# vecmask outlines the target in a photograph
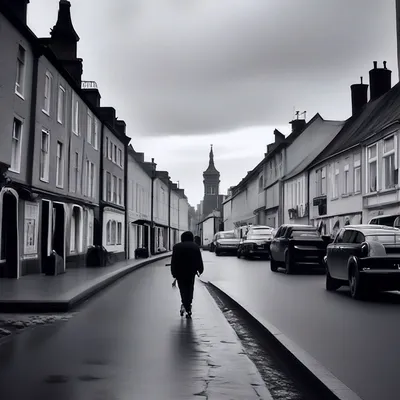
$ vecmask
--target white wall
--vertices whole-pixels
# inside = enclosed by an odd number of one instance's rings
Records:
[[[307,221],[304,221],[308,194],[308,175],[305,171],[304,173],[300,174],[295,177],[284,182],[284,210],[283,208],[284,223],[300,223],[294,219],[290,219],[288,209],[298,209],[298,219],[302,219],[301,223],[308,223],[308,217],[306,217]]]
[[[179,201],[179,228],[180,234],[184,232],[189,230],[189,204],[187,199],[182,197]]]
[[[214,232],[214,227],[215,221],[214,223],[214,218],[210,218],[203,222],[203,246],[209,246],[211,243],[213,239],[215,233]]]
[[[179,201],[180,197],[177,192],[176,193],[173,189],[171,192],[171,228],[178,229],[179,229]]]
[[[110,208],[105,208],[103,216],[103,244],[107,251],[112,252],[123,252],[125,243],[125,217],[124,212],[120,212]],[[107,241],[107,225],[108,221],[114,221],[118,222],[122,224],[122,234],[121,232],[122,237],[121,244],[109,245]]]
[[[154,184],[154,222],[163,225],[168,226],[168,198],[169,194],[168,191],[169,189],[167,185],[159,179],[155,179]]]
[[[140,219],[142,219],[150,221],[151,217],[151,179],[147,173],[142,169],[140,165],[132,156],[128,156],[128,209],[130,221],[134,221]]]
[[[233,230],[234,228],[234,226],[232,216],[232,204],[233,206],[232,200],[228,200],[223,206],[224,227],[224,230]]]

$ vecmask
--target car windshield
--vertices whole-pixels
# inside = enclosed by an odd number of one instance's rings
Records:
[[[230,232],[228,233],[220,233],[219,238],[220,239],[235,239],[236,237],[236,235],[234,233]]]
[[[316,230],[293,230],[291,236],[293,238],[305,238],[309,237],[314,238],[319,238],[320,236],[319,232]]]
[[[400,234],[395,234],[397,235],[391,234],[380,234],[378,235],[365,235],[365,240],[369,242],[374,241],[386,244],[400,244]]]
[[[263,237],[267,237],[272,235],[272,230],[266,229],[257,229],[259,230],[254,230],[250,232],[249,233],[247,236],[248,239],[258,239]]]

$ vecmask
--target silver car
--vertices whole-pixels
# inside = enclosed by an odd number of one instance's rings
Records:
[[[236,254],[239,246],[240,240],[236,235],[234,231],[222,231],[215,234],[213,242],[215,254],[218,256],[224,253],[229,253]]]

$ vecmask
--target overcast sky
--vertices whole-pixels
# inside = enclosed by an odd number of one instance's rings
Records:
[[[144,151],[147,159],[154,157],[159,169],[168,170],[172,179],[180,182],[193,206],[203,197],[202,172],[207,168],[210,143],[214,144],[216,168],[221,172],[221,188],[223,192],[240,181],[262,158],[267,144],[271,142],[274,127],[286,134],[290,132],[289,122],[293,117],[293,110],[307,111],[307,120],[318,112],[326,119],[346,119],[351,115],[350,84],[358,83],[361,75],[368,83],[368,72],[376,59],[381,67],[384,60],[393,71],[393,84],[398,82],[395,29],[395,0],[91,0],[71,0],[74,27],[81,38],[78,53],[84,60],[84,80],[96,80],[102,96],[102,105],[115,107],[119,118],[125,120],[132,145],[138,151]],[[38,36],[47,36],[57,17],[58,0],[31,0],[29,7],[29,24]]]

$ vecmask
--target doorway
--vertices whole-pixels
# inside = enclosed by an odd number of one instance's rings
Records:
[[[41,259],[42,271],[43,273],[45,262],[46,264],[47,259],[50,254],[52,249],[51,240],[50,241],[51,235],[50,236],[51,228],[51,221],[50,208],[51,204],[50,201],[44,200],[42,202],[42,209],[41,232]]]
[[[18,197],[10,191],[7,191],[3,193],[1,213],[2,216],[1,221],[1,241],[0,264],[0,278],[19,278],[19,261],[18,238]]]
[[[64,204],[60,203],[53,203],[53,226],[52,249],[56,251],[56,253],[63,259],[64,267],[65,271],[65,211]]]

